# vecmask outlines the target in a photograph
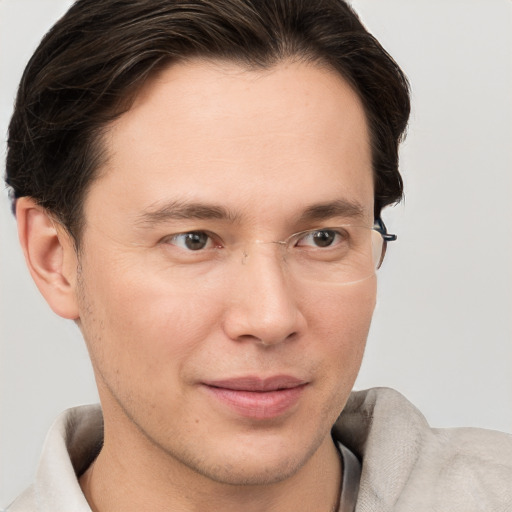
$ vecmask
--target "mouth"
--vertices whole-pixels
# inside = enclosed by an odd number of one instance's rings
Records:
[[[289,375],[278,375],[267,378],[251,376],[229,379],[209,381],[202,383],[205,390],[220,404],[227,407],[233,412],[242,417],[260,420],[275,418],[290,410],[296,405],[308,384],[308,382]]]

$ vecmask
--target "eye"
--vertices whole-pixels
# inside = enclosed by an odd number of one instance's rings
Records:
[[[200,251],[204,249],[208,249],[214,247],[215,245],[211,237],[206,233],[202,231],[191,231],[193,232],[180,233],[169,237],[164,240],[167,243],[189,251]]]
[[[317,248],[324,248],[339,244],[348,237],[347,233],[337,228],[338,229],[326,229],[314,230],[303,233],[296,245],[300,247],[311,246]]]

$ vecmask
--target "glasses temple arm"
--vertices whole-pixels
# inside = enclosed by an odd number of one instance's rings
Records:
[[[373,229],[375,230],[381,234],[383,239],[387,242],[395,241],[397,240],[397,236],[398,235],[394,234],[387,233],[387,229],[384,223],[380,217],[379,217],[375,219]]]

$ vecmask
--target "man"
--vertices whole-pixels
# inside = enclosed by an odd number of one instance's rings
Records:
[[[36,484],[12,506],[12,510],[354,510],[395,510],[505,510],[511,505],[510,468],[511,441],[508,436],[474,431],[433,432],[416,410],[392,391],[372,391],[349,396],[358,371],[375,302],[375,271],[384,256],[388,235],[380,219],[381,208],[401,198],[397,151],[410,112],[406,80],[398,67],[342,2],[137,2],[79,1],[43,41],[25,72],[10,130],[6,180],[14,191],[20,238],[31,274],[54,312],[77,322],[84,336],[95,372],[102,407],[73,410],[59,420],[49,437]]]

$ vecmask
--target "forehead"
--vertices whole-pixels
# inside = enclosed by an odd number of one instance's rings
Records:
[[[222,203],[236,212],[241,208],[266,208],[272,200],[274,210],[279,208],[281,198],[292,198],[306,209],[309,203],[354,199],[369,210],[373,205],[373,184],[368,130],[363,107],[357,95],[338,73],[326,67],[304,62],[282,62],[268,69],[256,70],[228,62],[194,60],[172,64],[143,87],[130,109],[111,125],[106,140],[109,158],[101,177],[92,187],[92,196],[114,192],[120,211],[143,210],[159,202],[189,200]]]

